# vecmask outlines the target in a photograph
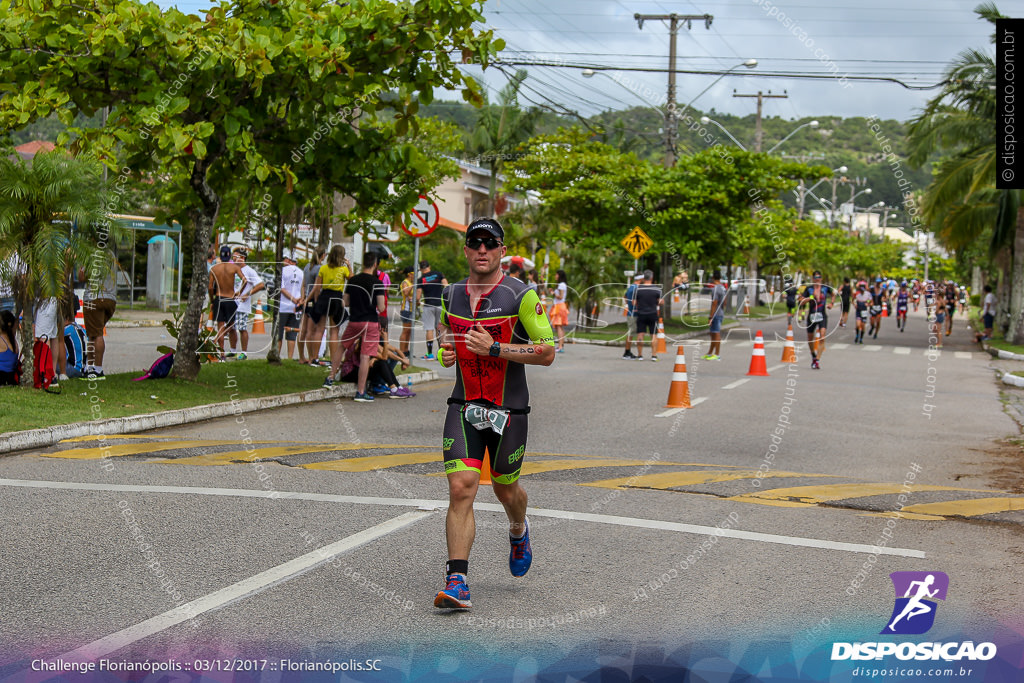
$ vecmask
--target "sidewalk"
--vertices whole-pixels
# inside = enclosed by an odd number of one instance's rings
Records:
[[[128,304],[119,302],[112,318],[106,327],[117,328],[156,327],[162,326],[164,320],[173,320],[174,316],[170,311],[165,312],[157,310],[137,307],[133,309],[128,308]]]

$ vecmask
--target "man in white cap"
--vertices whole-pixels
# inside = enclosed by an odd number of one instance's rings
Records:
[[[277,329],[277,350],[279,356],[283,337],[288,340],[288,359],[292,360],[300,323],[299,318],[301,311],[296,307],[302,300],[302,294],[303,272],[297,267],[293,252],[286,252],[283,257],[285,263],[282,273],[279,307],[279,317]]]

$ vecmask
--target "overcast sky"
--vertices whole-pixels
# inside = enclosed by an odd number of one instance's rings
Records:
[[[731,97],[733,93],[786,92],[788,98],[765,100],[764,115],[790,118],[831,115],[909,119],[937,90],[909,90],[896,83],[853,80],[841,83],[837,76],[887,76],[916,87],[938,83],[947,64],[967,47],[990,50],[991,25],[975,17],[976,0],[554,0],[487,0],[484,6],[486,25],[507,43],[506,59],[554,62],[564,67],[527,67],[530,75],[522,95],[530,102],[591,114],[607,109],[666,102],[667,74],[610,70],[586,80],[577,65],[666,69],[669,49],[668,22],[647,21],[639,28],[633,14],[713,15],[710,30],[701,20],[679,30],[677,68],[700,71],[725,71],[750,58],[759,60],[755,69],[741,68],[720,80],[693,103],[696,108],[743,115],[755,112],[756,99]],[[719,76],[679,74],[676,101],[684,106]],[[507,80],[500,70],[466,68],[491,89],[499,89]],[[997,5],[1004,15],[1024,17],[1024,0],[998,0]],[[159,0],[193,13],[209,5],[205,0]],[[836,74],[820,80],[758,76],[769,73]]]

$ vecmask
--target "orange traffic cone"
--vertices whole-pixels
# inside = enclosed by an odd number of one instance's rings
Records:
[[[658,329],[656,336],[656,353],[667,353],[666,339],[664,329],[663,320],[659,317]]]
[[[749,315],[750,313],[749,299],[745,297],[744,301],[743,312],[744,315]]]
[[[820,356],[820,345],[821,329],[816,329],[813,345],[814,352],[815,356]]]
[[[680,294],[679,289],[675,289],[674,291],[673,298],[674,303],[679,303],[681,299],[680,298]]]
[[[481,464],[480,473],[480,479],[479,484],[488,486],[492,484],[491,479],[490,456],[489,450],[485,450],[484,458]]]
[[[263,310],[263,305],[259,305],[256,312],[254,320],[253,331],[254,334],[266,334]]]
[[[749,370],[747,376],[770,376],[767,371],[764,346],[762,331],[758,330],[755,339],[753,352]]]
[[[786,338],[784,344],[781,362],[798,363],[795,350],[795,343],[791,322],[788,326]]]
[[[76,325],[84,328],[84,307],[80,306],[76,312],[74,321]]]
[[[881,317],[884,318],[888,317],[888,306],[883,304],[882,309]]]
[[[678,346],[676,359],[666,408],[691,408],[686,366],[684,350],[683,346]]]

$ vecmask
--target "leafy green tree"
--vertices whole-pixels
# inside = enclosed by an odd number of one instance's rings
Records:
[[[933,181],[926,190],[921,209],[926,220],[933,225],[943,242],[954,249],[965,247],[987,234],[990,240],[989,250],[995,261],[1007,264],[1008,277],[1002,277],[1000,301],[1004,306],[1009,299],[1007,340],[1015,344],[1024,344],[1024,207],[1019,190],[1000,190],[995,187],[996,153],[994,121],[996,117],[996,93],[988,88],[996,79],[996,65],[992,55],[975,49],[963,51],[947,69],[947,82],[943,89],[910,124],[910,162],[923,166],[935,152],[944,151],[949,155],[937,163]],[[974,10],[980,17],[993,24],[1002,16],[993,3],[983,3]]]
[[[527,78],[527,70],[519,70],[499,93],[497,104],[486,104],[479,109],[474,128],[468,140],[467,151],[491,172],[489,186],[489,204],[486,215],[495,216],[499,174],[521,145],[533,135],[541,110],[534,108],[522,109],[517,101],[522,82]]]
[[[367,0],[337,3],[324,0],[238,1],[215,4],[204,19],[133,0],[98,0],[88,6],[57,0],[50,3],[18,3],[0,15],[0,70],[10,92],[0,100],[0,127],[18,127],[56,112],[67,125],[79,111],[88,115],[106,105],[112,108],[103,129],[76,129],[80,146],[95,149],[104,159],[124,158],[127,167],[140,172],[158,169],[166,184],[165,201],[172,217],[194,226],[191,287],[173,374],[194,379],[199,368],[195,352],[206,283],[205,259],[224,194],[238,182],[262,183],[272,176],[287,192],[314,179],[364,205],[385,201],[394,178],[410,170],[421,176],[423,159],[399,138],[409,130],[420,102],[429,103],[435,88],[461,89],[466,100],[480,100],[476,85],[462,76],[452,55],[470,56],[485,65],[502,44],[487,32],[475,33],[473,23],[483,19],[473,0],[434,2]]]
[[[91,279],[99,279],[108,274],[111,266],[102,249],[111,247],[117,233],[107,222],[101,182],[100,165],[94,160],[73,157],[61,151],[36,154],[30,162],[0,158],[0,278],[13,282],[16,300],[23,311],[21,330],[21,345],[25,369],[20,380],[23,386],[32,387],[34,309],[37,303],[47,298],[64,296],[71,271],[77,266],[85,266]]]

